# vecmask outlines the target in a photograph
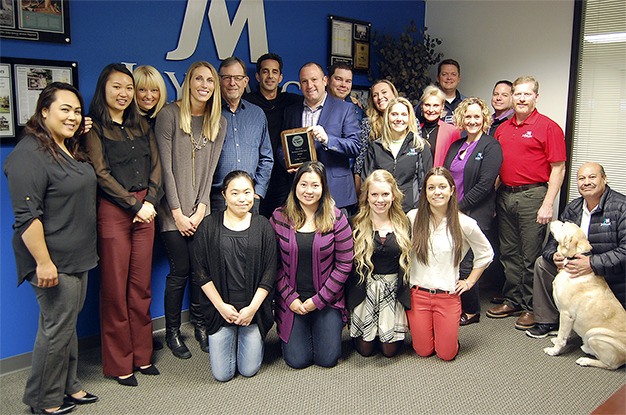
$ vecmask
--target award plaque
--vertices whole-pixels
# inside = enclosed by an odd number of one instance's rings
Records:
[[[314,140],[310,132],[308,127],[281,131],[281,138],[284,154],[286,166],[288,170],[300,167],[304,162],[317,160]]]

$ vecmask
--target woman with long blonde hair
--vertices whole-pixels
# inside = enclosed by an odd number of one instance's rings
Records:
[[[369,143],[382,135],[384,120],[384,113],[390,101],[398,96],[398,92],[393,83],[385,79],[380,79],[373,82],[369,90],[368,103],[366,110],[366,116],[360,121],[360,128],[361,150],[355,161],[353,168],[357,193],[359,196],[361,187],[361,174]]]
[[[209,62],[199,61],[191,65],[183,82],[181,99],[165,106],[158,114],[156,126],[156,136],[163,167],[164,197],[159,207],[159,219],[161,235],[165,245],[170,265],[170,272],[166,279],[165,300],[166,343],[176,357],[184,359],[192,357],[180,334],[181,311],[184,292],[192,270],[190,256],[193,237],[203,219],[210,214],[210,195],[213,176],[221,153],[226,131],[226,121],[221,114],[221,98],[217,72]],[[194,333],[203,351],[208,352],[208,336],[204,318],[208,300],[192,279],[190,312],[191,320],[195,327]]]
[[[420,187],[422,186],[425,173],[432,167],[433,163],[431,149],[420,136],[413,105],[405,98],[399,97],[390,101],[384,113],[384,119],[382,135],[375,140],[370,142],[361,174],[362,179],[378,169],[384,169],[390,172],[396,180],[401,191],[404,195],[402,206],[405,213],[417,206]]]
[[[391,357],[398,353],[408,329],[405,308],[410,308],[410,300],[408,288],[408,276],[411,246],[409,221],[402,209],[402,195],[393,176],[387,170],[376,170],[364,181],[363,190],[359,199],[359,212],[353,220],[354,250],[354,271],[347,286],[347,307],[351,314],[350,325],[350,334],[353,339],[356,350],[363,356],[372,356],[378,344],[384,356]]]

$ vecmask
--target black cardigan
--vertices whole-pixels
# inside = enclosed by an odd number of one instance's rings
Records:
[[[259,308],[255,316],[262,337],[264,338],[274,323],[271,307],[277,265],[277,245],[274,231],[266,217],[254,214],[251,219],[248,236],[247,260],[245,266],[247,301],[251,301],[258,288],[265,288],[269,293]],[[225,260],[223,251],[221,247],[221,241],[224,211],[211,214],[203,220],[194,236],[192,257],[193,265],[193,278],[200,287],[212,281],[224,301],[228,303],[228,293],[225,269]],[[205,317],[209,334],[214,334],[226,323],[216,308],[210,303]]]
[[[491,136],[483,134],[466,163],[463,176],[464,192],[464,197],[459,203],[459,209],[464,213],[477,221],[481,230],[487,230],[491,227],[495,213],[496,192],[494,188],[495,181],[498,176],[503,159],[500,143]],[[464,137],[451,144],[444,161],[444,167],[449,169],[454,158],[465,141]]]

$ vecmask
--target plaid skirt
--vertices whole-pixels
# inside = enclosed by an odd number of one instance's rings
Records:
[[[396,294],[398,279],[398,274],[374,274],[366,279],[366,297],[364,301],[355,307],[350,322],[350,336],[354,338],[361,337],[366,341],[373,341],[377,336],[382,343],[389,343],[404,340],[408,327],[405,309],[397,299]]]

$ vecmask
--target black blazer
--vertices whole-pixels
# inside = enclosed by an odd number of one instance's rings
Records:
[[[494,188],[495,181],[498,176],[503,159],[500,143],[492,136],[483,134],[466,163],[463,176],[464,196],[459,203],[459,209],[464,213],[477,221],[479,226],[483,230],[490,230],[495,213],[496,192]],[[449,169],[461,146],[465,141],[464,137],[451,144],[444,161],[444,167]]]

